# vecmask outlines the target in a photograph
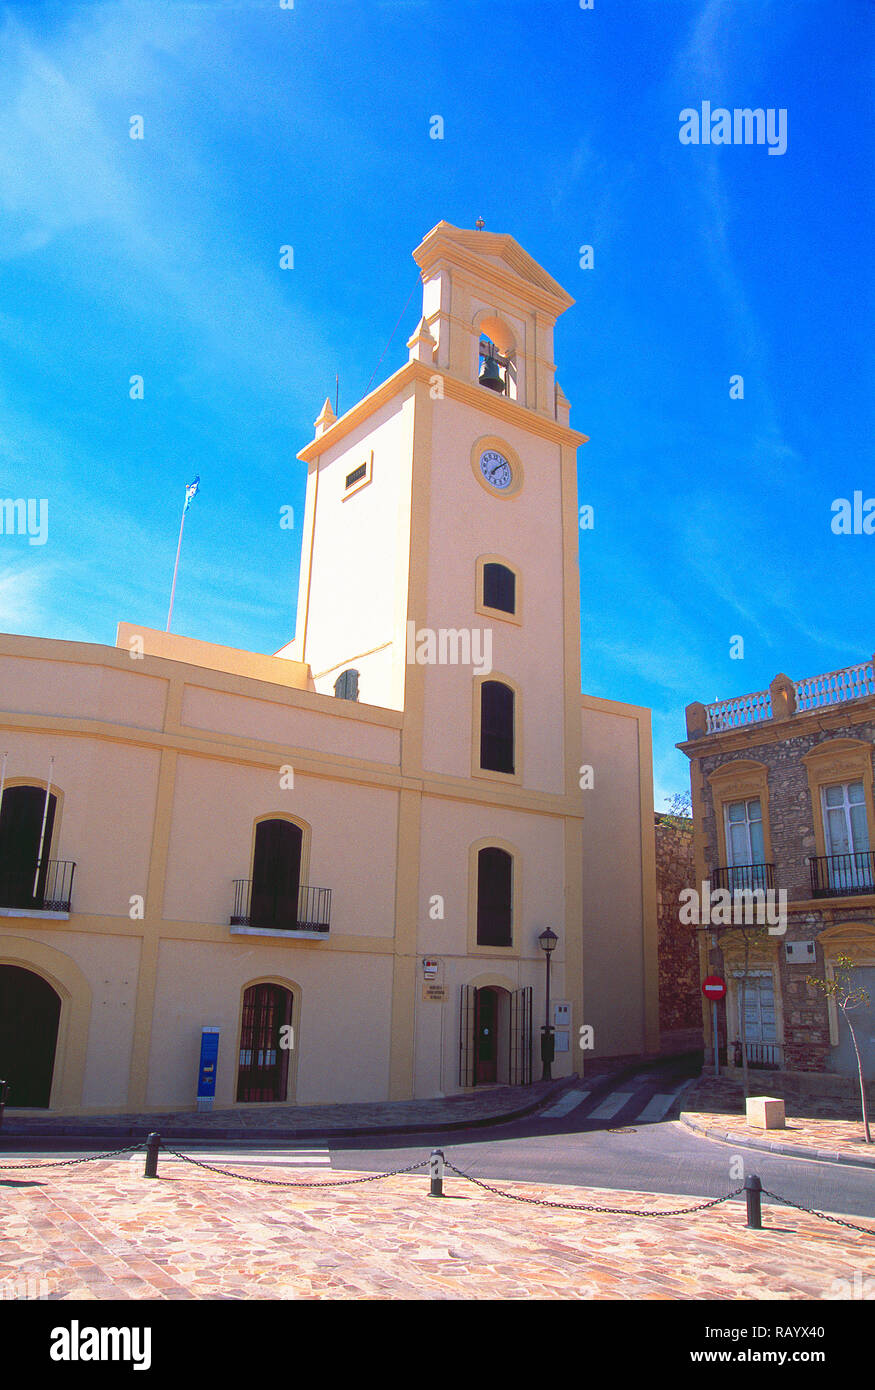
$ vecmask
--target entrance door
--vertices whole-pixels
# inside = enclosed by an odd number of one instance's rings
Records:
[[[495,1082],[497,1078],[497,1044],[498,1004],[497,991],[489,986],[476,991],[475,1018],[476,1084]]]
[[[34,883],[46,797],[45,789],[32,786],[14,786],[5,789],[0,810],[0,907],[40,909],[45,899],[45,888],[56,803],[56,797],[50,793],[43,844],[42,865],[34,892]]]
[[[871,1082],[875,1077],[875,1002],[868,1007],[863,1006],[852,1010],[849,1014],[855,1032],[863,1066],[864,1081]],[[831,1066],[837,1073],[856,1079],[858,1075],[857,1060],[846,1018],[838,1011],[838,1045],[832,1051]],[[852,973],[852,984],[854,988],[862,987],[869,991],[870,1001],[875,1001],[875,967],[865,966],[856,968]],[[855,1105],[859,1100],[859,1091],[855,1097]]]
[[[258,823],[256,829],[250,919],[252,927],[291,929],[297,927],[302,839],[301,828],[284,820],[268,820]]]
[[[25,968],[3,964],[0,968],[0,1078],[9,1082],[8,1104],[12,1107],[49,1107],[61,1003],[59,996],[45,980]]]
[[[290,991],[279,985],[264,983],[248,987],[244,996],[238,1070],[237,1100],[251,1102],[280,1102],[286,1100],[289,1050],[280,1046],[280,1028],[292,1022],[293,997]]]

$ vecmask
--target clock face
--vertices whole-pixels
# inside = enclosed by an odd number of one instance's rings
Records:
[[[489,449],[482,452],[480,459],[480,468],[483,476],[488,484],[498,490],[506,490],[512,482],[512,471],[510,463],[499,451]]]

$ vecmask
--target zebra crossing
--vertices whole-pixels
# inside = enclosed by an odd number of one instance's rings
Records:
[[[623,1079],[619,1089],[593,1096],[593,1087],[576,1087],[566,1092],[546,1108],[538,1112],[540,1119],[557,1119],[572,1116],[576,1120],[607,1122],[616,1120],[622,1114],[623,1124],[642,1123],[659,1123],[670,1112],[685,1083],[676,1086],[671,1090],[653,1090],[660,1079],[652,1076],[639,1076]]]
[[[235,1147],[215,1148],[208,1149],[181,1140],[172,1144],[172,1148],[192,1159],[221,1168],[235,1168],[247,1165],[299,1169],[332,1168],[329,1148],[255,1148],[242,1150]],[[165,1150],[160,1156],[161,1165],[181,1161]],[[142,1167],[142,1159],[138,1156],[137,1161]]]

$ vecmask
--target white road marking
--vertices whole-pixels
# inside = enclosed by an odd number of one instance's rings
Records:
[[[635,1095],[631,1092],[616,1092],[608,1096],[587,1118],[592,1119],[609,1119],[618,1113]]]
[[[218,1152],[195,1149],[188,1152],[187,1157],[218,1166],[234,1167],[245,1164],[252,1164],[304,1168],[330,1166],[331,1160],[328,1150],[297,1150],[289,1152],[274,1151],[267,1153],[261,1153],[224,1151]],[[158,1162],[182,1161],[174,1159],[171,1154],[161,1151]]]
[[[678,1094],[677,1090],[669,1095],[665,1094],[658,1094],[653,1096],[644,1109],[635,1119],[644,1122],[656,1122],[661,1120],[673,1104]]]
[[[547,1110],[540,1112],[541,1118],[551,1118],[564,1116],[577,1107],[590,1094],[589,1090],[571,1090],[564,1095]]]

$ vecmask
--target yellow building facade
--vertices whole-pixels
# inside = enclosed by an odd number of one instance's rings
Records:
[[[541,1075],[539,1032],[547,1021],[555,1035],[554,1077],[582,1073],[587,1057],[651,1053],[659,1047],[650,712],[581,694],[577,450],[586,437],[572,429],[553,363],[553,325],[574,301],[510,236],[437,224],[414,253],[423,281],[423,313],[402,368],[337,420],[327,401],[300,459],[308,466],[296,638],[272,657],[121,623],[115,648],[13,636],[0,637],[0,752],[5,752],[0,825],[0,1078],[7,1072],[10,1111],[38,1106],[63,1114],[193,1109],[203,1028],[218,1029],[215,1106],[388,1100],[443,1095],[486,1084],[525,1084]],[[545,1016],[545,957],[538,938],[554,931],[549,1021]]]

